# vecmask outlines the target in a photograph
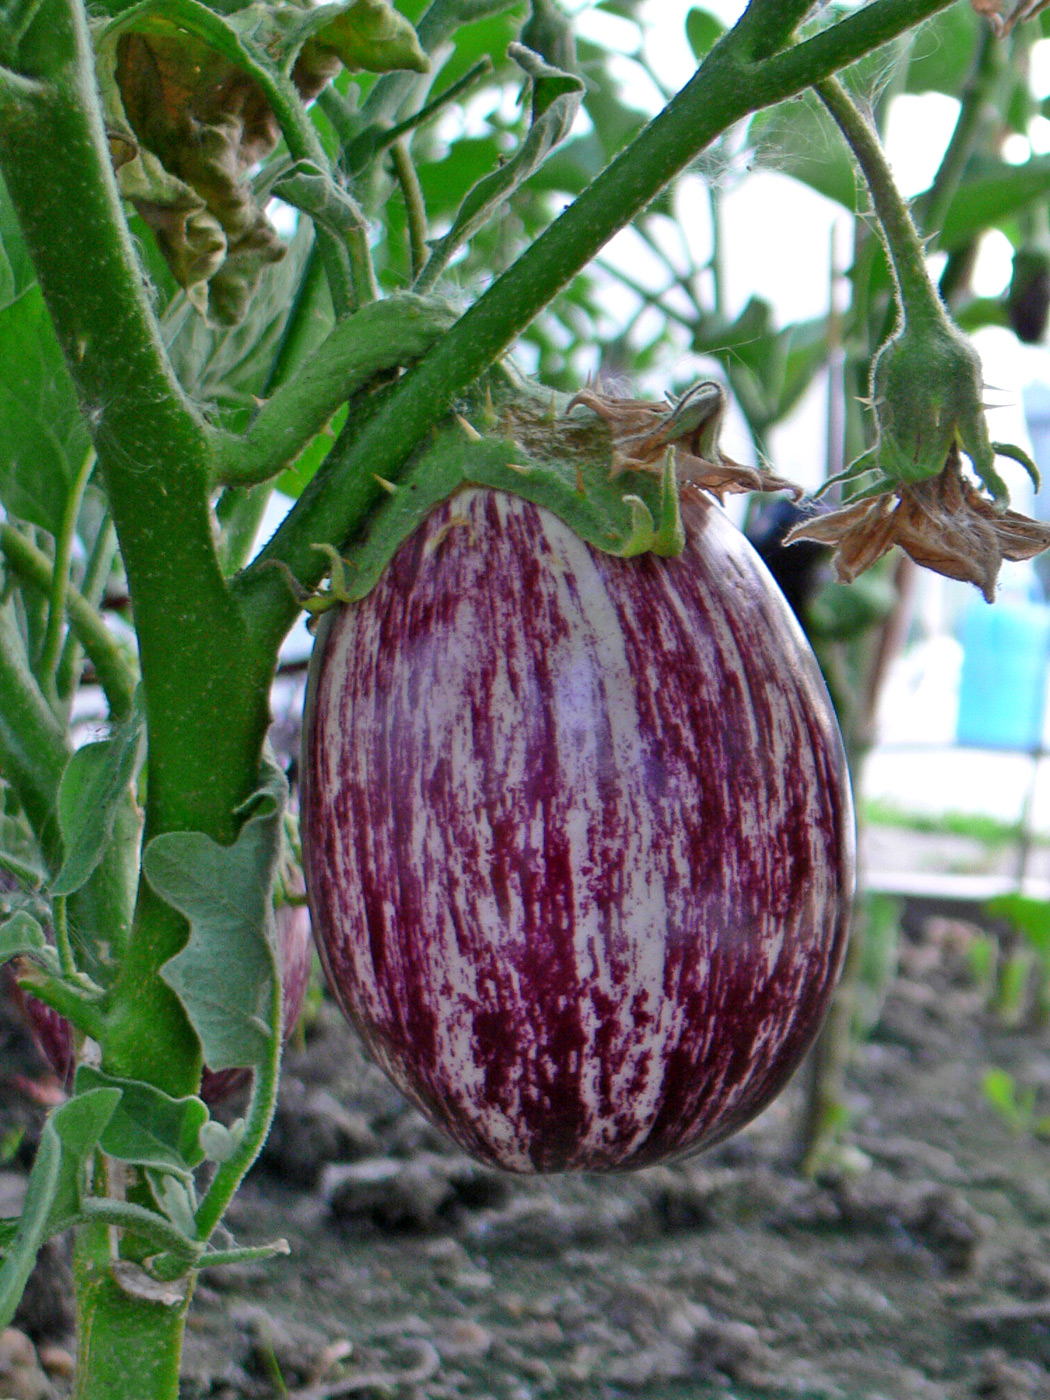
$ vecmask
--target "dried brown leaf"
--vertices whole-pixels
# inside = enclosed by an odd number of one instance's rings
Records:
[[[937,477],[911,486],[901,486],[869,501],[857,502],[797,526],[786,536],[786,544],[806,539],[833,546],[839,578],[850,582],[896,544],[918,563],[942,575],[975,584],[990,603],[993,599],[1002,561],[1028,559],[1050,547],[1050,525],[998,507],[963,476],[957,449],[953,448],[943,471]]]

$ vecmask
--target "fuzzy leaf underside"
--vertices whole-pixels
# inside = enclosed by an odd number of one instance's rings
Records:
[[[113,832],[119,808],[142,761],[144,746],[144,720],[141,710],[136,707],[127,723],[121,726],[110,739],[81,747],[69,758],[59,786],[58,813],[65,851],[63,864],[51,887],[52,895],[70,895],[85,884],[101,860]]]
[[[101,1134],[100,1143],[103,1150],[113,1157],[157,1171],[188,1177],[204,1158],[200,1142],[200,1130],[209,1117],[208,1107],[196,1096],[175,1098],[147,1083],[110,1076],[95,1068],[81,1064],[77,1070],[76,1089],[79,1094],[102,1089],[119,1090],[120,1101]]]
[[[78,407],[75,392],[39,288],[33,284],[0,311],[0,501],[7,512],[55,534],[60,534],[69,490],[91,444]]]
[[[413,460],[394,494],[376,510],[366,539],[348,551],[347,595],[352,601],[365,597],[375,584],[401,543],[420,526],[430,512],[462,486],[481,486],[513,493],[553,512],[587,542],[606,553],[627,557],[649,551],[666,555],[678,554],[683,546],[673,465],[669,465],[663,477],[634,471],[611,476],[607,457],[538,461],[523,453],[520,445],[508,439],[490,438],[469,441],[461,427],[444,427]]]
[[[50,972],[58,974],[59,969],[57,953],[48,943],[43,929],[38,921],[23,910],[19,910],[0,926],[0,965],[18,957],[29,957]]]
[[[38,1151],[29,1179],[22,1213],[14,1237],[10,1239],[10,1226],[5,1230],[7,1249],[0,1272],[0,1330],[10,1324],[43,1242],[71,1224],[80,1206],[82,1169],[86,1158],[95,1148],[120,1099],[119,1089],[102,1088],[75,1097],[51,1115],[43,1127]]]
[[[282,815],[287,795],[287,781],[277,767],[267,764],[263,784],[252,800],[253,809],[232,846],[222,846],[200,832],[177,832],[158,835],[145,847],[144,872],[154,890],[189,920],[191,931],[186,947],[162,967],[161,976],[179,998],[200,1039],[205,1060],[212,1070],[254,1066],[263,1060],[276,1029],[271,1022],[271,986],[277,971],[276,936],[273,924],[272,889],[280,847]]]
[[[542,58],[520,44],[513,44],[508,53],[523,69],[532,83],[532,121],[527,134],[513,157],[480,180],[466,195],[446,235],[434,244],[432,253],[421,279],[421,285],[431,285],[457,248],[471,239],[523,183],[542,166],[551,152],[569,133],[582,101],[585,84],[577,75],[564,72],[544,62]]]

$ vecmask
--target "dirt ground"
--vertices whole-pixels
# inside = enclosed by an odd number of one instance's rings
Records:
[[[822,1180],[808,1180],[792,1167],[802,1092],[797,1082],[748,1130],[718,1149],[680,1164],[616,1178],[513,1179],[476,1166],[447,1145],[367,1062],[331,1004],[324,1003],[304,1044],[290,1050],[275,1133],[228,1220],[240,1243],[287,1237],[291,1258],[204,1274],[193,1305],[185,1358],[183,1400],[360,1397],[364,1400],[673,1400],[709,1396],[865,1400],[1050,1400],[1050,1146],[1034,1132],[1040,1114],[1050,1114],[1050,1040],[1031,1026],[1007,1026],[988,1010],[973,956],[974,929],[930,919],[907,937],[877,1027],[857,1052],[850,1078],[842,1163]],[[51,1248],[33,1281],[13,1333],[0,1337],[0,1397],[35,1400],[66,1394],[71,1340],[67,1266],[60,1246]],[[0,1028],[0,1215],[16,1200],[49,1081],[17,1026]],[[1018,1107],[1012,1126],[981,1087],[990,1066],[1013,1075]],[[37,1368],[22,1333],[31,1338],[50,1375]]]

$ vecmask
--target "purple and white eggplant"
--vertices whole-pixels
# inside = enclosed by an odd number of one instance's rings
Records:
[[[839,972],[854,888],[854,827],[849,782],[836,720],[815,659],[780,593],[745,539],[707,498],[682,503],[688,542],[680,558],[623,560],[592,550],[553,515],[507,493],[464,490],[432,513],[365,600],[324,618],[312,670],[304,748],[301,830],[314,933],[331,988],[375,1057],[405,1093],[469,1152],[512,1171],[637,1168],[719,1141],[746,1123],[779,1092],[816,1034]]]

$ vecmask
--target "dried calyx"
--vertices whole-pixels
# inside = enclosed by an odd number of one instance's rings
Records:
[[[790,491],[796,499],[803,493],[796,485],[759,467],[749,467],[724,456],[718,442],[726,402],[723,388],[711,380],[695,385],[675,402],[662,404],[646,400],[620,399],[590,388],[579,391],[568,404],[569,413],[578,405],[586,406],[607,424],[612,436],[612,474],[628,470],[663,473],[668,448],[674,448],[679,477],[683,488],[707,491],[721,500],[727,494],[755,491],[763,492]]]
[[[1005,37],[1017,23],[1032,18],[1045,9],[1050,0],[1008,0],[971,0],[972,6],[977,13],[986,17],[992,25],[998,35]]]
[[[951,446],[945,468],[935,477],[850,502],[840,509],[797,525],[786,538],[788,543],[808,540],[833,546],[838,577],[849,583],[897,544],[919,564],[945,576],[975,584],[989,603],[993,601],[1001,562],[1026,560],[1050,547],[1050,525],[1000,507],[963,475],[958,447]]]

